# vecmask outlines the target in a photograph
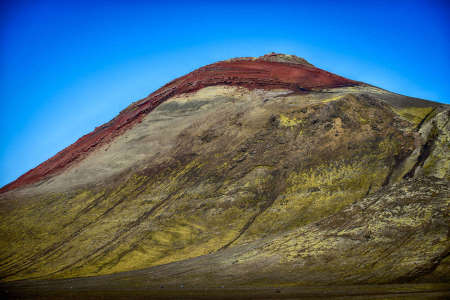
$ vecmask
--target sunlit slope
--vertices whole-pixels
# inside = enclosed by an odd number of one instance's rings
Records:
[[[132,128],[66,171],[39,184],[1,195],[0,273],[4,280],[31,278],[52,278],[99,275],[139,269],[179,261],[212,253],[233,253],[235,246],[276,238],[277,243],[286,234],[286,243],[305,245],[312,241],[310,252],[318,251],[321,260],[341,249],[323,232],[310,231],[308,226],[341,211],[345,207],[405,179],[424,176],[449,180],[448,111],[446,107],[423,101],[409,101],[407,106],[399,104],[405,97],[367,86],[296,93],[284,89],[266,90],[214,85],[192,93],[175,96],[160,105]],[[393,263],[387,251],[385,257],[378,253],[387,247],[400,247],[397,238],[410,233],[411,247],[420,240],[416,250],[423,254],[423,265],[448,254],[448,239],[442,234],[448,226],[443,215],[447,208],[448,192],[442,183],[430,185],[433,180],[423,179],[410,187],[426,190],[426,206],[416,210],[408,207],[407,216],[391,223],[382,218],[372,218],[367,232],[353,233],[361,237],[354,255],[367,258],[371,263],[376,255],[381,255],[379,265],[388,266]],[[302,263],[294,248],[280,248],[272,249],[275,256],[286,264],[268,260],[275,270]],[[382,244],[372,244],[367,236],[375,235],[393,225],[392,241],[376,240]],[[416,235],[414,229],[428,226],[429,222],[438,224],[437,233]],[[405,264],[388,281],[395,280],[416,269],[415,264]],[[358,270],[360,281],[371,281],[368,276],[371,266]],[[421,207],[423,198],[408,197],[411,205]],[[378,213],[395,214],[395,207],[383,206]],[[249,252],[241,257],[265,257],[265,249],[260,253]],[[398,254],[398,260],[408,260],[412,252],[405,251]],[[331,275],[320,282],[336,281],[337,275]],[[308,235],[295,235],[298,230],[308,230]],[[268,268],[255,277],[262,281]],[[322,271],[326,273],[327,265],[319,264]],[[333,231],[333,220],[326,225]]]

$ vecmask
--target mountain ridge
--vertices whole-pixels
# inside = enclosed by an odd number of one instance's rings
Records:
[[[346,79],[317,68],[302,58],[292,55],[278,54],[273,52],[259,57],[240,57],[211,64],[200,68],[188,74],[175,79],[144,98],[129,105],[110,121],[97,127],[91,132],[86,134],[73,143],[42,163],[23,174],[16,179],[0,188],[0,194],[28,184],[32,184],[58,173],[75,163],[81,160],[92,151],[101,146],[110,142],[140,121],[157,106],[175,95],[194,92],[205,87],[221,84],[242,86],[250,89],[259,88],[267,89],[286,88],[294,92],[306,92],[310,89],[319,88],[319,89],[344,86],[359,85],[368,85],[364,83]],[[321,83],[319,79],[312,83],[305,80],[298,85],[288,78],[279,78],[273,82],[264,82],[254,81],[250,78],[240,80],[234,75],[225,76],[210,82],[203,82],[201,78],[197,78],[197,73],[208,72],[209,68],[213,69],[217,66],[220,72],[225,72],[220,67],[234,63],[252,63],[259,64],[269,63],[269,65],[263,65],[263,69],[271,70],[271,64],[292,65],[299,65],[303,67],[311,68],[311,72],[322,74],[326,77],[335,77],[336,81]],[[436,103],[432,104],[428,102],[423,105],[443,105]],[[425,101],[416,97],[415,101]],[[210,75],[206,78],[212,78],[214,74]],[[234,72],[242,73],[241,69]],[[277,76],[271,73],[269,77]],[[185,81],[181,85],[179,81]],[[405,105],[403,102],[400,106]]]
[[[296,92],[301,92],[312,88],[335,87],[358,83],[313,67],[303,59],[291,56],[284,60],[285,55],[275,54],[270,54],[258,58],[249,60],[241,58],[216,63],[202,67],[186,75],[173,80],[148,96],[132,104],[120,112],[118,116],[106,123],[97,127],[92,132],[85,135],[43,163],[27,172],[12,182],[0,188],[0,194],[21,186],[36,182],[62,170],[74,163],[81,160],[94,149],[110,142],[135,124],[141,121],[143,117],[160,104],[169,98],[179,94],[194,92],[204,87],[222,84],[242,86],[252,89],[257,88],[271,89],[278,88],[286,88]],[[297,77],[301,76],[303,67],[308,67],[306,74],[308,78],[313,75],[320,77],[312,80],[303,78],[301,84],[296,84]]]

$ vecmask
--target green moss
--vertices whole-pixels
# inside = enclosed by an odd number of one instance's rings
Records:
[[[296,126],[300,124],[302,124],[303,121],[300,119],[294,118],[290,118],[287,116],[283,114],[280,114],[280,125],[286,127],[291,127]]]
[[[398,114],[412,123],[416,125],[418,125],[433,109],[433,107],[408,107],[406,108],[396,108],[392,109]]]
[[[331,97],[332,98],[327,98],[321,101],[322,103],[326,103],[339,100],[344,96],[340,95],[339,96]]]
[[[358,161],[348,164],[343,161],[320,165],[314,168],[291,173],[286,182],[286,189],[274,202],[272,206],[256,219],[254,223],[240,241],[245,242],[269,234],[298,227],[320,219],[338,211],[347,205],[362,198],[370,190],[375,191],[381,186],[389,170],[381,162],[372,160],[369,155],[366,160]]]

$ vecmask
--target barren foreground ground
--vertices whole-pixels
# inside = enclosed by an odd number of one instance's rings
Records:
[[[39,285],[22,283],[15,286],[1,286],[6,298],[35,299],[161,299],[319,299],[423,299],[448,299],[450,295],[450,284],[413,284],[338,286],[292,287],[265,287],[261,288],[247,287],[232,288],[222,287],[215,288],[169,287],[164,287],[147,289],[143,288],[134,290],[119,285],[113,286],[106,290],[94,289],[87,288],[89,279],[60,280],[56,285],[54,281],[41,281]],[[78,285],[82,283],[87,286]],[[94,281],[98,279],[90,279]]]

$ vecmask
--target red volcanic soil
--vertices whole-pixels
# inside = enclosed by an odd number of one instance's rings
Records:
[[[344,78],[307,64],[302,64],[268,61],[263,59],[251,60],[247,59],[218,62],[198,69],[167,84],[145,98],[130,105],[112,120],[80,138],[73,144],[58,153],[54,156],[0,189],[1,193],[39,181],[64,170],[75,163],[80,161],[90,153],[101,146],[109,143],[115,138],[140,121],[157,106],[166,100],[176,95],[196,91],[207,86],[224,85],[242,86],[251,89],[289,89],[295,92],[305,92],[318,89],[357,85],[362,83]]]

